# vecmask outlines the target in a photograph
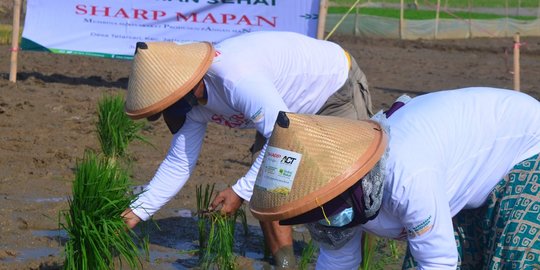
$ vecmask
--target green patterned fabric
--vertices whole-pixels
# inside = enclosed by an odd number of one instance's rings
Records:
[[[517,164],[498,184],[490,194],[485,205],[479,209],[463,210],[453,218],[455,237],[459,254],[458,269],[467,270],[492,269],[540,269],[540,156],[536,155]],[[416,264],[408,249],[403,265],[403,269],[414,269]]]

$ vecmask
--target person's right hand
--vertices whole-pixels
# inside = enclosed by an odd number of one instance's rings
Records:
[[[228,188],[220,192],[213,201],[210,206],[209,210],[217,210],[218,206],[222,205],[221,206],[220,212],[225,215],[233,215],[242,204],[244,200],[234,192],[234,191],[230,186]]]
[[[137,215],[133,213],[133,211],[129,208],[127,208],[121,215],[129,229],[133,229],[141,220]]]

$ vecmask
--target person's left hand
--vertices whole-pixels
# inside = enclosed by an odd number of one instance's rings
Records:
[[[218,194],[211,204],[211,210],[216,209],[219,205],[223,205],[220,210],[222,214],[229,215],[234,214],[237,210],[243,203],[243,199],[236,194],[231,187],[229,187]]]

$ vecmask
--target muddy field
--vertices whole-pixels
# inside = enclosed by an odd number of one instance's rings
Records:
[[[66,197],[70,196],[74,165],[86,149],[99,150],[95,129],[97,101],[105,94],[125,93],[130,66],[129,61],[51,54],[39,52],[20,52],[19,57],[17,83],[8,82],[10,47],[3,44],[0,48],[0,269],[58,269],[62,262],[62,242],[66,240],[64,233],[58,230],[58,212],[67,207]],[[398,95],[406,93],[412,96],[440,90],[471,86],[486,86],[513,88],[512,61],[512,39],[482,39],[435,41],[405,41],[366,39],[347,36],[336,36],[332,39],[341,44],[355,56],[368,78],[376,110],[389,106]],[[182,191],[154,217],[161,230],[151,232],[151,263],[145,262],[146,269],[185,269],[197,266],[196,258],[176,251],[196,249],[197,232],[194,219],[185,215],[195,209],[195,185],[205,183],[216,183],[219,190],[231,184],[247,170],[249,165],[248,149],[251,143],[252,131],[235,130],[215,125],[210,125],[195,174]],[[135,160],[133,180],[138,184],[144,184],[150,179],[167,150],[171,136],[162,121],[146,126],[144,134],[155,147],[139,143],[132,144],[130,151]],[[540,38],[521,37],[525,44],[521,52],[521,90],[540,99]],[[263,259],[262,235],[254,219],[249,217],[250,228],[248,237],[239,236],[236,248],[241,256],[242,268],[267,269],[269,264]],[[296,251],[300,254],[305,234],[299,226],[296,233]]]

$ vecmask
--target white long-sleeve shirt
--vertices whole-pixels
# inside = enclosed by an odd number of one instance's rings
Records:
[[[451,91],[443,91],[424,95],[414,98],[388,118],[390,139],[382,206],[379,214],[375,219],[356,228],[359,236],[363,230],[383,237],[407,240],[412,254],[419,265],[419,269],[455,269],[458,257],[451,218],[463,209],[478,208],[483,204],[494,187],[515,164],[540,152],[540,103],[532,97],[516,91],[477,87]],[[317,265],[317,269],[357,269],[361,259],[359,251],[361,242],[353,240],[339,250],[326,250],[322,246]]]
[[[335,43],[314,39],[300,34],[289,32],[255,32],[228,39],[215,45],[216,53],[213,63],[203,79],[206,86],[208,97],[207,104],[194,107],[187,115],[186,123],[173,137],[168,153],[146,190],[132,206],[134,213],[145,221],[179,192],[193,171],[200,152],[208,121],[234,128],[254,128],[266,137],[270,136],[279,111],[313,114],[319,110],[330,96],[345,83],[348,73],[348,61],[343,49]],[[246,200],[250,199],[253,187],[262,158],[262,153],[244,177],[240,178],[232,188],[241,197]]]

